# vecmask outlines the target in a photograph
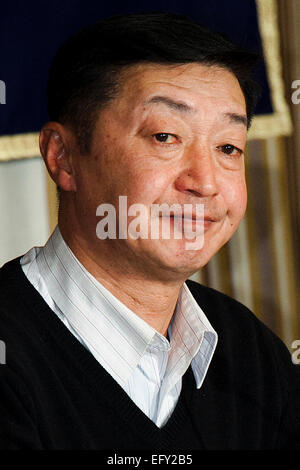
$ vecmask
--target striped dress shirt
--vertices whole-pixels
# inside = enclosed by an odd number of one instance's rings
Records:
[[[20,259],[21,265],[24,273],[49,306],[71,332],[91,353],[95,358],[126,392],[138,407],[160,428],[165,424],[174,410],[180,394],[183,375],[191,364],[195,379],[195,385],[200,388],[206,374],[217,343],[217,335],[203,312],[184,283],[181,289],[174,314],[168,332],[169,340],[158,332],[121,302],[88,272],[75,256],[63,239],[58,226],[44,247],[34,247]]]

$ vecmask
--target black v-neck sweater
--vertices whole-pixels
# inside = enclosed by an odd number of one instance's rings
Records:
[[[177,449],[183,450],[200,449],[300,449],[300,370],[292,362],[290,353],[280,340],[245,307],[229,297],[191,281],[187,281],[188,286],[219,336],[217,348],[203,385],[197,390],[191,368],[184,374],[182,390],[178,403],[169,421],[160,429],[137,407],[123,390],[68,330],[48,306],[24,275],[18,258],[6,264],[0,271],[0,338],[6,345],[6,363],[0,365],[0,449],[148,449],[152,450]]]

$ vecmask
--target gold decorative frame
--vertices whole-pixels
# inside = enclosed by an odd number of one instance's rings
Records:
[[[9,136],[0,136],[0,161],[7,161],[11,160],[18,159],[30,158],[40,156],[39,143],[39,133],[26,133],[22,134],[18,134]]]
[[[282,75],[282,63],[280,55],[280,39],[278,25],[278,12],[276,0],[256,0],[257,12],[259,28],[262,40],[264,56],[271,94],[272,105],[274,110],[272,114],[266,115],[255,116],[248,134],[248,139],[264,139],[272,137],[285,136],[292,134],[292,122],[289,108],[285,99],[284,86]]]

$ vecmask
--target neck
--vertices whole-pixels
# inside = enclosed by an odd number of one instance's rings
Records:
[[[122,258],[118,257],[116,252],[108,249],[103,242],[103,249],[95,251],[89,242],[76,234],[72,225],[72,233],[66,229],[67,224],[59,224],[60,231],[65,241],[76,257],[85,268],[107,289],[124,304],[157,331],[166,336],[168,328],[175,310],[178,297],[183,281],[177,281],[167,282],[154,277],[149,277],[135,269],[133,265]]]

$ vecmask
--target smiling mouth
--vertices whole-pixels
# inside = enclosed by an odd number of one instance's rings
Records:
[[[187,227],[195,228],[203,226],[204,231],[208,230],[211,227],[218,223],[220,220],[219,218],[215,218],[208,216],[203,217],[198,217],[194,214],[189,215],[181,214],[167,214],[165,216],[164,214],[160,215],[160,219],[170,219],[171,223],[176,225],[176,222],[181,225],[182,228]]]
[[[206,216],[204,218],[200,217],[195,214],[188,215],[186,214],[163,214],[159,216],[162,218],[167,218],[169,217],[171,219],[180,219],[190,221],[199,221],[204,220],[204,222],[217,222],[220,220],[214,217]]]

